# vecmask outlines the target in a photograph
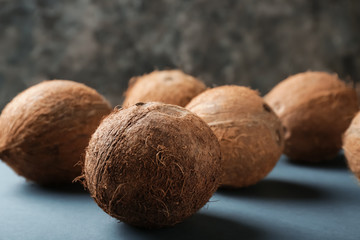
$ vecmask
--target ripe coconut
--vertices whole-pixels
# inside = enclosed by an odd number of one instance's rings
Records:
[[[116,110],[106,118],[102,122],[92,137],[86,152],[84,171],[85,184],[98,205],[108,214],[122,221],[135,226],[149,228],[156,228],[173,225],[183,220],[193,214],[203,206],[217,189],[221,172],[221,158],[219,143],[209,127],[197,116],[179,106],[151,102],[146,104],[139,103],[123,110]]]
[[[29,180],[45,185],[65,183],[71,183],[74,178],[81,174],[81,167],[76,165],[82,158],[89,140],[103,116],[109,114],[111,109],[107,101],[94,90],[82,84],[64,80],[54,80],[40,83],[24,91],[14,98],[4,109],[0,117],[0,158],[4,161],[18,174]]]
[[[344,136],[344,142],[343,147],[346,158],[349,166],[351,170],[355,175],[358,179],[360,182],[360,127],[360,112],[358,112],[354,119],[352,121]]]
[[[283,125],[287,130],[285,134],[285,154],[291,159],[295,161],[312,162],[319,162],[325,160],[333,159],[341,148],[342,144],[342,135],[349,125],[353,117],[358,110],[357,98],[354,89],[347,87],[345,83],[340,80],[336,74],[330,74],[323,72],[306,72],[291,76],[280,83],[276,86],[265,96],[265,100],[271,106],[282,121]]]
[[[165,70],[163,71],[155,71],[149,74],[138,77],[135,77],[130,80],[128,89],[125,94],[125,99],[123,104],[124,108],[130,106],[138,102],[160,102],[177,105],[184,107],[191,99],[206,89],[205,84],[199,80],[178,70]]]
[[[186,108],[195,113],[207,122],[217,137],[220,143],[223,161],[224,175],[222,179],[222,186],[229,187],[243,187],[255,184],[262,179],[273,169],[282,153],[283,147],[283,132],[280,120],[258,94],[257,92],[245,87],[235,86],[221,86],[205,91],[193,99],[186,107]]]
[[[360,104],[360,84],[356,84],[352,83],[347,85],[350,87],[355,88],[356,94],[357,94],[358,104]]]

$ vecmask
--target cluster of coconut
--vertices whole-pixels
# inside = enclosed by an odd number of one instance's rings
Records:
[[[257,92],[246,87],[234,86],[222,86],[209,89],[201,81],[178,70],[157,71],[131,79],[122,108],[111,109],[110,104],[96,91],[82,84],[64,80],[47,81],[34,86],[19,94],[4,109],[0,117],[0,158],[20,175],[31,181],[46,185],[69,183],[80,178],[98,205],[111,216],[135,226],[150,228],[170,226],[182,221],[193,214],[206,204],[218,187],[237,188],[253,185],[262,179],[273,169],[283,152],[294,161],[317,162],[332,159],[342,147],[342,136],[358,110],[358,105],[355,91],[333,75],[320,72],[308,72],[295,75],[283,81],[262,99]],[[351,168],[360,179],[360,147],[357,143],[360,133],[360,115],[357,116],[346,133],[344,148]]]

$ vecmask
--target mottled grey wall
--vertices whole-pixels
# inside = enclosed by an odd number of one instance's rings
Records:
[[[360,0],[224,0],[220,1],[210,0],[80,0],[0,0],[0,108],[20,91],[27,87],[45,79],[61,78],[83,82],[97,89],[108,97],[114,105],[121,103],[124,90],[130,77],[151,71],[156,68],[160,69],[177,67],[204,80],[209,86],[232,83],[251,86],[265,93],[275,84],[290,74],[310,69],[337,72],[344,78],[349,77],[360,81]]]

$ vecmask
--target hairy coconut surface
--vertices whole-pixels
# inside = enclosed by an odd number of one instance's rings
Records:
[[[349,166],[351,170],[355,175],[358,179],[360,182],[360,113],[358,113],[352,121],[349,128],[346,131],[344,135],[344,142],[343,147],[346,158]]]
[[[276,86],[265,96],[265,100],[274,110],[281,120],[286,129],[285,138],[285,154],[295,161],[314,162],[318,162],[334,158],[342,146],[342,135],[347,128],[358,109],[357,97],[354,89],[347,87],[345,83],[340,80],[336,74],[330,74],[323,72],[306,72],[291,76],[280,83]]]
[[[211,129],[198,117],[182,107],[160,103],[138,103],[131,107],[115,111],[104,119],[92,137],[86,152],[84,171],[85,183],[92,196],[100,207],[110,215],[126,223],[140,227],[155,228],[170,226],[182,221],[200,209],[209,199],[218,187],[221,174],[221,156],[219,144]]]
[[[191,99],[206,89],[205,84],[199,80],[179,70],[165,70],[161,71],[156,71],[139,77],[135,77],[130,80],[128,89],[125,94],[125,99],[123,104],[124,108],[130,106],[138,102],[160,102],[177,105],[184,107]]]
[[[258,94],[257,92],[245,87],[235,86],[222,86],[205,91],[193,99],[186,107],[186,108],[195,113],[208,123],[220,142],[223,162],[224,174],[222,180],[222,186],[229,187],[242,187],[252,185],[265,177],[273,168],[276,164],[283,150],[283,132],[280,120]]]
[[[81,174],[81,167],[76,165],[84,156],[86,147],[92,134],[95,130],[103,117],[111,112],[111,108],[106,100],[94,90],[82,84],[65,80],[46,81],[29,88],[18,95],[4,108],[0,117],[0,158],[8,164],[15,172],[29,180],[42,184],[48,184],[71,183],[74,178]]]

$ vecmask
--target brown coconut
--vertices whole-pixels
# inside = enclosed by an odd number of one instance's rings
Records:
[[[357,96],[359,106],[360,104],[360,85],[359,83],[357,84],[352,83],[348,84],[348,86],[355,89]]]
[[[200,209],[209,199],[218,187],[221,170],[221,160],[219,143],[209,127],[198,117],[182,107],[160,103],[139,103],[126,109],[116,110],[103,121],[92,137],[86,152],[84,171],[85,182],[92,196],[100,207],[108,214],[124,222],[138,227],[155,228],[170,226],[182,221]]]
[[[18,95],[4,108],[0,117],[0,158],[6,163],[18,174],[30,180],[44,185],[66,183],[71,183],[74,178],[81,174],[81,167],[75,165],[84,157],[85,149],[92,134],[95,130],[103,116],[108,114],[111,110],[108,102],[94,90],[82,84],[64,80],[46,81],[29,88]]]
[[[352,121],[349,128],[347,130],[344,135],[344,142],[343,147],[344,151],[348,164],[349,167],[358,179],[360,182],[360,112],[358,112],[354,119]]]
[[[291,159],[295,161],[312,162],[319,162],[325,160],[333,159],[341,148],[342,144],[342,135],[349,125],[353,117],[358,110],[357,98],[354,89],[347,87],[345,83],[340,80],[336,74],[330,74],[323,72],[306,72],[291,76],[280,83],[276,86],[265,96],[265,100],[271,106],[282,121],[283,125],[287,130],[285,134],[285,154]]]
[[[205,91],[193,99],[186,107],[186,108],[195,113],[207,122],[217,137],[220,143],[222,154],[224,173],[222,180],[222,186],[227,187],[243,187],[255,184],[266,176],[273,168],[276,164],[283,150],[283,132],[280,120],[258,94],[257,92],[245,87],[235,86],[221,86]]]
[[[191,99],[206,89],[205,84],[199,80],[179,70],[166,70],[162,71],[156,71],[139,77],[135,77],[130,80],[128,89],[125,94],[125,99],[123,103],[124,108],[130,106],[138,102],[160,102],[177,105],[184,107]]]

